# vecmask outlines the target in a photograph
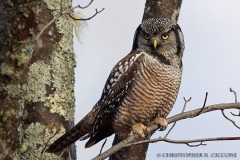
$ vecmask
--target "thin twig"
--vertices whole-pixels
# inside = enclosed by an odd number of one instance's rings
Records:
[[[208,96],[208,92],[206,92],[205,97],[204,103],[201,109],[197,115],[197,116],[200,115],[206,105],[207,98]]]
[[[91,0],[88,5],[87,5],[83,7],[79,5],[76,7],[83,9],[87,8],[92,4],[93,0]]]
[[[126,147],[133,146],[131,145],[136,145],[146,143],[154,143],[162,141],[165,142],[177,144],[185,144],[191,147],[196,147],[202,145],[207,145],[202,143],[204,142],[215,141],[219,141],[236,140],[240,140],[240,137],[217,137],[215,138],[204,138],[200,139],[186,140],[174,140],[166,138],[157,138],[148,140],[144,140],[140,141],[127,144]],[[192,143],[201,143],[199,144],[195,144],[197,145],[190,144]]]
[[[233,92],[235,97],[235,103],[239,102],[237,100],[237,94],[230,86],[230,92]]]
[[[44,27],[39,33],[36,37],[35,40],[39,40],[38,39],[47,28],[51,25],[52,25],[52,24],[56,19],[60,17],[60,16],[56,17],[55,17],[46,25]]]
[[[97,14],[101,12],[106,8],[102,8],[99,12],[96,8],[95,10],[95,14],[94,14],[91,16],[87,18],[77,18],[73,17],[70,13],[67,13],[67,15],[70,15],[68,16],[74,20],[77,20],[86,21],[91,19],[97,15]]]
[[[236,122],[232,120],[225,115],[224,110],[221,110],[222,113],[225,118],[230,121],[233,125],[239,129],[240,129],[240,128],[236,123]]]
[[[237,98],[237,94],[230,86],[230,92],[233,92],[234,94],[235,99],[235,103],[238,103]],[[240,110],[238,114],[233,114],[235,113],[229,112],[234,116],[238,116],[239,118],[240,114]]]
[[[44,147],[41,152],[41,158],[42,156],[46,150],[49,144],[50,140],[58,134],[57,130],[47,141],[44,146]]]
[[[105,145],[107,141],[107,139],[105,139],[101,147],[99,155],[102,153],[103,148]]]
[[[65,14],[69,15],[68,16],[74,20],[79,20],[86,21],[91,19],[97,15],[97,14],[101,12],[106,8],[102,8],[99,12],[97,9],[95,10],[96,12],[95,14],[88,18],[80,18],[78,19],[72,16],[70,13],[74,11],[74,9],[79,8],[84,9],[90,6],[93,1],[94,0],[91,0],[89,4],[87,6],[83,7],[82,7],[79,5],[74,7],[70,9],[67,9],[65,13],[64,11],[63,13],[62,0],[61,1],[61,5],[60,12],[61,12],[59,16],[53,18],[50,22],[46,24],[42,30],[38,33],[35,39],[36,40],[40,39],[39,38],[47,28],[53,24],[53,22]]]
[[[240,111],[239,114],[234,114],[233,112],[229,112],[234,116],[238,116],[239,118],[240,115]]]
[[[184,98],[184,106],[181,113],[183,113],[185,110],[188,102],[191,101],[192,97],[190,97],[187,101],[185,97],[184,96],[183,100]]]
[[[187,104],[191,99],[193,97],[190,97],[187,101],[185,97],[183,97],[184,101],[184,105],[181,113],[183,113],[185,111]],[[177,122],[174,122],[174,123],[168,131],[164,137],[165,139],[173,129],[175,126]]]
[[[208,144],[203,144],[203,142],[198,143],[200,144],[194,144],[186,143],[187,146],[192,147],[205,146]]]
[[[174,123],[168,131],[164,137],[164,138],[168,138],[167,137],[171,131],[172,131],[175,126],[177,122],[174,122]]]

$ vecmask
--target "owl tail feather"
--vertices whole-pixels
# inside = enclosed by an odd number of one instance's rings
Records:
[[[73,143],[79,139],[83,137],[88,137],[88,134],[91,129],[91,125],[87,124],[86,125],[87,119],[87,115],[86,117],[81,120],[81,121],[59,138],[53,143],[52,143],[46,151],[50,153],[54,153],[58,152],[62,150]]]

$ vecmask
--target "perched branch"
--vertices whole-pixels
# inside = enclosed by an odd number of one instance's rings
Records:
[[[240,128],[236,123],[236,122],[232,120],[225,115],[224,110],[221,110],[223,116],[228,120],[236,127],[239,129],[240,129]]]
[[[205,113],[214,111],[218,110],[229,109],[240,109],[240,103],[224,103],[222,104],[210,105],[210,106],[193,110],[186,112],[178,114],[167,119],[167,120],[169,124],[185,119],[189,118],[193,118],[197,116]],[[101,160],[106,158],[123,148],[124,148],[129,144],[135,142],[139,137],[139,136],[135,134],[128,137],[128,138],[119,143],[108,150],[104,152],[100,155],[94,158],[93,160]],[[152,124],[154,125],[148,126],[148,131],[152,132],[156,131],[159,127],[157,124]],[[236,139],[236,137],[234,138],[235,137],[229,138],[225,140],[237,140]],[[220,137],[220,138],[225,139],[224,137]]]

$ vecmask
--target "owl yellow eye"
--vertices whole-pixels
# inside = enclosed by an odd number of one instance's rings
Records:
[[[168,34],[164,34],[161,36],[163,40],[164,40],[168,39],[169,35]]]
[[[151,34],[145,34],[145,39],[149,40],[151,36],[149,35]]]

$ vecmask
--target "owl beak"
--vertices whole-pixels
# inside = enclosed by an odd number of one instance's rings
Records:
[[[154,39],[153,43],[154,49],[156,49],[158,45],[158,43],[157,39]]]

